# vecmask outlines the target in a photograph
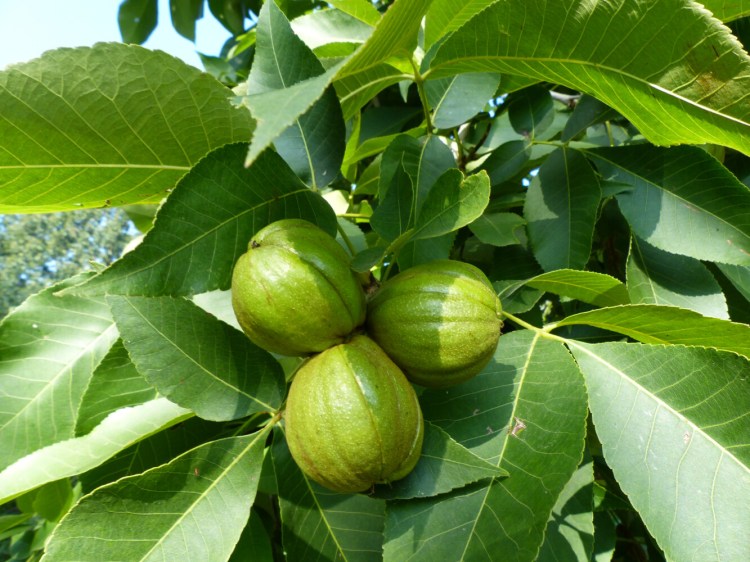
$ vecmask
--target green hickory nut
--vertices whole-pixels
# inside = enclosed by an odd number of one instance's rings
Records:
[[[372,340],[363,335],[355,335],[350,342],[335,346],[311,358],[298,369],[292,382],[284,414],[286,437],[292,456],[302,471],[315,481],[331,490],[342,493],[362,492],[371,488],[373,484],[390,482],[405,477],[415,466],[421,453],[424,430],[423,417],[416,393],[402,372]]]
[[[483,369],[494,355],[502,328],[500,301],[486,276],[476,267],[466,263],[452,260],[437,260],[407,269],[384,283],[369,301],[367,313],[367,332],[401,368],[412,382],[431,388],[443,388],[469,380]]]
[[[355,329],[364,323],[366,304],[363,288],[350,268],[348,255],[335,239],[313,224],[300,219],[282,219],[261,229],[250,241],[247,252],[241,256],[235,265],[232,280],[232,305],[239,324],[251,341],[268,351],[284,355],[304,355],[322,351],[346,340]]]

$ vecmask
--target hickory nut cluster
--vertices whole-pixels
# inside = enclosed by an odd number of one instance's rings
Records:
[[[277,354],[310,356],[294,374],[284,413],[287,440],[293,459],[309,477],[332,490],[344,493],[365,491],[375,484],[401,479],[413,469],[421,453],[424,425],[418,398],[409,381],[428,387],[439,388],[463,382],[480,372],[493,355],[501,332],[500,303],[484,273],[469,264],[442,259],[408,269],[387,281],[368,300],[360,281],[349,266],[349,257],[335,239],[311,223],[297,219],[283,219],[258,231],[235,266],[232,282],[232,304],[238,320],[246,335],[258,346]]]

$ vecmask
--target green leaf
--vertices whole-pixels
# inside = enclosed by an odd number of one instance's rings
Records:
[[[745,0],[704,0],[700,3],[706,8],[712,12],[714,16],[724,22],[731,21],[743,17],[750,16],[750,7]]]
[[[135,368],[121,340],[117,340],[94,371],[84,395],[79,409],[75,432],[76,436],[81,436],[89,432],[112,412],[121,408],[138,405],[157,398],[157,392]]]
[[[509,476],[507,471],[477,456],[451,438],[446,432],[430,422],[425,422],[424,442],[420,459],[414,469],[403,479],[376,487],[375,496],[389,500],[420,498],[436,496],[484,479]]]
[[[218,320],[188,300],[169,297],[112,297],[107,298],[125,346],[137,369],[161,394],[176,403],[192,410],[201,418],[216,421],[234,420],[257,412],[274,412],[281,404],[285,388],[285,381],[281,367],[271,354],[251,343],[244,334]]]
[[[36,450],[59,441],[73,437],[78,409],[93,371],[119,336],[104,300],[71,296],[59,297],[54,293],[86,278],[79,276],[49,288],[29,298],[0,322],[0,443],[0,469]]]
[[[410,57],[417,45],[417,35],[422,19],[432,0],[413,0],[409,1],[397,0],[380,19],[374,32],[361,48],[350,58],[338,74],[337,79],[359,74],[383,62],[391,56],[403,54]]]
[[[382,550],[385,502],[359,494],[340,494],[331,492],[309,480],[299,469],[293,460],[281,432],[275,432],[272,449],[273,463],[279,485],[279,500],[281,512],[282,537],[285,553],[289,560],[307,560],[311,557],[324,560],[345,560],[349,562],[374,562],[382,559]]]
[[[168,431],[162,430],[138,441],[124,449],[97,466],[79,475],[78,479],[81,483],[84,492],[89,492],[103,485],[127,476],[135,475],[157,466],[167,463],[179,455],[204,443],[226,436],[226,428],[223,423],[209,422],[193,416],[168,427]]]
[[[495,0],[434,0],[427,13],[425,25],[425,50],[427,50],[441,38],[458,29]]]
[[[578,324],[586,324],[626,335],[641,342],[651,344],[675,344],[706,347],[733,352],[750,358],[750,326],[702,316],[695,312],[668,306],[634,304],[584,312],[569,316],[555,324],[559,327]]]
[[[594,525],[595,529],[593,554],[591,558],[592,562],[612,562],[614,555],[616,546],[618,539],[616,521],[610,513],[604,512],[594,512]]]
[[[576,471],[566,485],[553,508],[545,536],[545,540],[540,550],[537,562],[590,562],[594,546],[595,527],[594,523],[593,502],[594,464],[589,458]]]
[[[415,218],[418,213],[428,193],[440,176],[450,169],[456,167],[455,159],[450,149],[435,136],[430,136],[420,139],[416,139],[408,135],[402,134],[395,138],[385,151],[381,159],[379,189],[379,196],[381,201],[386,197],[398,167],[402,166],[415,185],[416,195],[414,210]]]
[[[750,207],[750,189],[741,183],[715,159],[697,147],[679,147],[667,149],[642,145],[636,146],[598,149],[587,152],[609,179],[632,188],[617,195],[619,206],[636,236],[659,249],[699,259],[738,265],[750,265],[750,215],[745,210]]]
[[[160,201],[185,173],[210,151],[225,144],[249,139],[253,125],[247,110],[232,107],[229,101],[231,93],[215,79],[163,52],[112,43],[80,48],[48,51],[41,58],[0,71],[0,133],[3,143],[0,152],[0,213],[39,212]]]
[[[52,522],[57,521],[69,510],[72,505],[74,497],[73,490],[70,479],[66,478],[50,482],[16,499],[16,505],[20,507],[23,511],[35,513],[47,520]],[[28,501],[28,509],[21,506]]]
[[[449,170],[439,177],[430,190],[424,201],[414,228],[413,239],[430,238],[453,232],[479,218],[489,202],[490,192],[490,186],[489,179],[486,173],[480,172],[464,178],[462,173],[455,168]]]
[[[199,294],[192,297],[192,301],[197,305],[223,322],[239,330],[242,329],[235,315],[231,300],[231,290],[223,291],[219,290]]]
[[[750,449],[747,444],[747,420],[750,409],[750,386],[747,381],[750,365],[747,360],[730,353],[698,348],[668,347],[621,343],[589,345],[576,342],[569,344],[586,378],[591,412],[606,460],[622,488],[663,550],[668,560],[741,560],[747,552],[747,537],[744,530],[750,527]]]
[[[533,139],[538,138],[553,124],[555,112],[549,89],[539,85],[534,85],[512,93],[508,97],[508,115],[513,129],[525,138]]]
[[[364,23],[354,15],[338,10],[318,10],[292,20],[290,24],[294,32],[311,50],[332,43],[344,43],[361,44],[372,34],[374,24]],[[357,7],[362,6],[373,8],[376,17],[375,24],[379,19],[379,15],[372,5],[362,0],[356,0]]]
[[[514,140],[504,143],[490,153],[489,157],[480,165],[479,170],[485,170],[489,174],[491,182],[493,186],[499,185],[510,180],[525,168],[531,156],[531,147],[527,141],[521,140]]]
[[[252,435],[228,438],[208,443],[185,453],[168,464],[105,486],[84,497],[59,524],[47,545],[46,562],[76,559],[94,561],[122,559],[147,561],[164,560],[206,561],[228,559],[247,521],[256,492],[262,463],[266,432],[262,431]]]
[[[230,557],[229,562],[274,562],[273,552],[273,548],[270,536],[257,509],[251,510],[247,525],[243,531],[241,536]]]
[[[413,77],[402,69],[385,62],[398,56],[409,60],[417,46],[417,36],[422,19],[432,0],[397,0],[380,19],[375,30],[365,43],[348,60],[338,73],[335,85],[342,107],[345,119],[349,118],[380,90],[401,80]]]
[[[398,262],[400,270],[404,270],[419,264],[425,263],[439,259],[448,259],[452,248],[456,233],[452,232],[444,235],[432,238],[411,241],[405,244],[398,253]]]
[[[526,286],[528,280],[542,273],[541,269],[531,253],[520,245],[513,245],[494,249],[491,263],[488,269],[488,276],[502,303],[503,310],[512,313],[524,313],[533,307],[542,295],[543,291]]]
[[[568,119],[563,130],[561,141],[570,141],[590,127],[612,118],[617,118],[617,113],[610,108],[605,104],[593,97],[583,94],[576,104],[573,112]]]
[[[160,209],[154,228],[148,232],[142,244],[85,285],[74,289],[76,293],[99,294],[105,293],[151,296],[196,294],[215,289],[229,289],[234,262],[246,251],[248,242],[254,233],[267,224],[286,217],[305,218],[333,235],[336,227],[335,216],[328,203],[302,183],[276,153],[267,150],[249,169],[242,166],[247,145],[237,144],[219,149],[211,154],[190,171]]]
[[[88,434],[84,436],[60,441],[37,450],[13,463],[0,473],[0,504],[10,500],[22,493],[47,483],[84,472],[99,465],[112,456],[136,442],[154,433],[190,417],[192,413],[162,398],[158,398],[140,405],[121,409],[111,414]]]
[[[211,12],[218,21],[233,35],[237,36],[244,32],[244,21],[247,9],[245,0],[208,0],[208,5]]]
[[[630,301],[626,287],[619,281],[611,276],[593,272],[564,269],[538,275],[526,282],[527,286],[578,300],[601,307],[629,304]]]
[[[440,176],[456,165],[453,152],[435,136],[429,136],[425,139],[415,139],[407,135],[399,135],[388,147],[381,158],[379,192],[381,206],[387,204],[391,217],[398,216],[400,222],[387,225],[381,224],[381,230],[386,229],[393,235],[400,235],[406,237],[398,241],[398,259],[401,269],[436,259],[447,258],[453,242],[453,235],[449,234],[435,238],[406,242],[409,236],[408,231],[419,217],[423,203]],[[393,193],[398,187],[393,185],[397,170],[406,172],[416,193]],[[397,200],[400,210],[397,215],[393,209],[396,205]],[[399,183],[404,183],[404,179],[399,176]]]
[[[123,42],[128,43],[142,44],[147,40],[157,24],[158,16],[158,9],[157,0],[123,0],[119,6],[118,15],[118,23]]]
[[[750,267],[743,267],[724,264],[716,264],[720,270],[741,294],[750,302]]]
[[[493,361],[474,379],[446,390],[425,392],[420,399],[426,419],[440,426],[460,443],[485,460],[508,470],[510,477],[470,486],[438,497],[390,504],[387,514],[384,558],[385,562],[407,560],[494,560],[493,553],[502,553],[504,560],[533,560],[542,543],[547,522],[558,497],[580,463],[583,447],[586,401],[582,378],[573,360],[561,344],[540,339],[526,330],[502,335]]]
[[[364,0],[330,0],[328,3],[343,12],[373,27],[377,26],[380,19],[380,14],[370,1]]]
[[[524,238],[522,231],[526,221],[516,213],[485,213],[468,225],[471,231],[482,243],[500,247],[518,244],[520,243],[519,238]]]
[[[338,100],[332,88],[328,88],[303,114],[295,117],[292,125],[279,133],[274,140],[277,151],[290,165],[293,171],[304,181],[314,187],[322,187],[334,180],[343,161],[345,127]],[[311,50],[293,31],[283,12],[272,2],[265,2],[260,13],[257,28],[256,53],[247,84],[247,103],[253,113],[259,121],[266,118],[257,112],[254,103],[254,95],[274,93],[282,97],[286,88],[324,74],[324,69]]]
[[[382,238],[388,242],[392,242],[408,231],[414,221],[414,210],[416,195],[411,178],[401,164],[392,176],[390,186],[387,193],[373,213],[370,223],[374,231]]]
[[[324,95],[341,65],[335,65],[322,74],[296,83],[281,90],[274,90],[250,96],[246,95],[247,85],[240,86],[236,89],[236,93],[241,96],[241,104],[249,108],[257,121],[257,127],[252,136],[252,142],[246,156],[245,165],[249,167],[285,130],[294,125],[295,121],[309,110]]]
[[[345,120],[352,118],[357,112],[361,108],[377,95],[381,90],[405,80],[412,80],[414,76],[398,65],[385,63],[378,64],[354,75],[344,77],[336,80],[334,84],[341,104]]]
[[[552,153],[541,166],[539,173],[532,181],[527,193],[524,209],[528,232],[535,257],[546,271],[565,268],[582,269],[590,258],[594,230],[601,193],[597,177],[586,159],[578,151],[562,148]]]
[[[670,305],[693,310],[707,316],[725,319],[729,319],[726,300],[718,283],[706,266],[696,259],[669,253],[658,249],[641,240],[633,237],[627,264],[628,291],[633,303],[644,304]]]
[[[196,20],[203,18],[203,8],[204,0],[170,0],[170,11],[172,24],[175,30],[181,35],[191,41],[195,42],[195,38]]]
[[[465,74],[437,80],[427,81],[425,85],[425,91],[429,107],[433,110],[432,124],[439,129],[450,129],[460,125],[481,111],[494,95],[501,79],[498,75],[483,73]]]
[[[445,40],[432,61],[430,77],[437,78],[464,72],[495,72],[512,74],[540,81],[550,81],[594,96],[626,117],[654,144],[700,144],[709,142],[734,148],[750,154],[750,106],[745,102],[750,59],[726,27],[711,17],[697,4],[686,5],[683,0],[666,0],[655,5],[634,0],[610,0],[593,3],[583,0],[551,4],[542,0],[510,0],[492,4]],[[677,49],[660,48],[665,45],[680,45]]]

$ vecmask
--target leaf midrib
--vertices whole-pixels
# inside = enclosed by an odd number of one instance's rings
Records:
[[[72,163],[70,164],[45,164],[23,165],[0,165],[0,171],[7,170],[48,169],[106,169],[110,168],[115,169],[144,169],[173,170],[186,172],[193,168],[189,166],[185,166],[158,164],[130,164],[126,163],[120,164],[88,163]]]

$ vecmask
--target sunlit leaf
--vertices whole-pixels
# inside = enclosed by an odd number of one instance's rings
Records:
[[[179,455],[204,443],[225,436],[225,428],[222,423],[211,422],[192,416],[168,427],[168,431],[160,431],[137,441],[97,466],[80,474],[78,478],[82,485],[83,491],[87,493],[97,488],[126,476],[135,475],[157,466],[167,463]]]
[[[598,149],[587,152],[604,173],[606,177],[630,188],[617,195],[619,207],[631,226],[636,236],[659,249],[695,258],[737,265],[750,265],[750,214],[745,211],[750,205],[750,188],[744,185],[716,160],[701,149],[694,147],[681,147],[662,149],[644,145],[639,146]]]
[[[586,378],[591,412],[607,463],[613,470],[618,482],[669,559],[676,560],[702,559],[706,561],[741,560],[747,552],[747,536],[744,530],[750,527],[750,448],[747,443],[748,417],[750,413],[750,362],[731,353],[699,348],[651,346],[641,344],[611,343],[594,345],[574,343],[571,348]]]
[[[433,0],[426,17],[425,30],[425,48],[427,49],[437,42],[440,38],[458,29],[483,9],[495,0]]]
[[[494,72],[514,74],[537,80],[550,81],[593,95],[629,119],[654,144],[702,143],[712,142],[750,154],[750,106],[744,102],[748,86],[750,59],[727,29],[695,3],[686,4],[683,0],[666,0],[655,4],[629,0],[609,0],[592,3],[585,0],[552,4],[543,0],[512,0],[492,4],[447,38],[433,58],[430,76],[436,78],[463,72]],[[665,44],[676,45],[674,49],[662,48]]]
[[[593,496],[594,462],[587,458],[573,475],[558,498],[548,524],[544,543],[541,547],[537,562],[590,562],[594,545],[594,536],[598,530],[594,525]]]
[[[703,316],[695,312],[674,307],[634,304],[578,313],[567,317],[555,324],[559,327],[578,324],[585,324],[624,334],[643,343],[658,344],[674,344],[707,347],[733,352],[750,358],[750,326]]]
[[[199,561],[228,559],[247,521],[256,492],[262,463],[266,431],[255,434],[209,442],[178,457],[168,464],[105,486],[84,497],[62,521],[48,543],[44,560],[50,562],[74,559],[95,562],[118,559],[146,561],[169,560]]]
[[[712,12],[715,17],[725,22],[731,21],[738,18],[750,16],[750,7],[745,0],[704,0],[700,3]]]
[[[302,183],[275,152],[267,151],[248,169],[243,166],[247,145],[237,143],[215,151],[190,171],[160,209],[154,228],[148,232],[142,244],[85,285],[74,289],[77,293],[100,294],[105,293],[153,296],[164,295],[188,295],[229,288],[234,263],[247,249],[248,241],[257,230],[276,220],[290,217],[303,218],[315,223],[331,234],[335,232],[335,216],[328,203]]]
[[[247,84],[246,103],[258,121],[265,122],[269,116],[257,110],[253,102],[256,95],[274,93],[282,100],[286,88],[324,74],[324,69],[311,50],[293,31],[285,16],[274,2],[265,2],[258,19],[255,57]],[[273,139],[277,150],[301,179],[315,187],[323,187],[335,179],[343,158],[345,128],[338,100],[332,88],[327,88],[314,103],[300,115],[295,116],[291,126],[279,131],[277,137]],[[266,146],[252,148],[256,154]],[[286,64],[292,59],[295,64]]]
[[[400,56],[408,60],[417,46],[417,34],[423,17],[432,0],[397,0],[387,11],[380,20],[375,30],[361,48],[346,62],[337,75],[335,86],[342,104],[345,120],[378,92],[387,86],[395,83],[404,78],[405,71],[386,62],[390,57]]]
[[[631,243],[631,249],[627,264],[627,286],[632,302],[642,304],[670,305],[693,310],[707,316],[725,319],[729,319],[727,303],[719,285],[703,263],[695,259],[670,253],[658,249],[641,240],[634,238]]]
[[[191,412],[176,405],[163,398],[159,398],[140,405],[121,409],[114,412],[85,436],[63,440],[37,450],[13,463],[0,473],[0,505],[20,494],[43,484],[82,473],[99,465],[123,449],[144,438],[192,416]]]
[[[45,290],[28,300],[0,322],[0,443],[0,469],[37,449],[74,436],[78,409],[93,371],[117,339],[118,333],[104,300],[74,296],[58,297],[55,293],[86,278],[79,276]]]
[[[508,476],[508,472],[476,455],[456,442],[445,431],[426,421],[422,452],[417,465],[405,478],[378,487],[375,493],[376,497],[388,499],[404,499],[432,497],[483,479]]]
[[[93,373],[81,402],[75,432],[77,436],[84,435],[90,431],[112,412],[121,408],[138,405],[157,398],[157,392],[135,368],[121,340],[117,340]]]
[[[526,282],[527,286],[561,295],[599,306],[614,306],[622,304],[628,304],[630,301],[626,287],[621,282],[614,278],[603,274],[592,272],[564,269],[538,275]]]
[[[108,301],[128,352],[139,372],[164,396],[208,420],[232,420],[262,411],[273,412],[281,405],[285,384],[281,367],[271,354],[251,343],[244,334],[218,320],[187,300],[179,298],[119,297],[111,296]]]
[[[151,51],[132,45],[102,43],[92,47],[48,51],[41,58],[0,71],[0,136],[3,140],[0,152],[0,212],[39,212],[160,201],[185,173],[210,151],[227,143],[249,140],[253,125],[247,110],[233,107],[228,100],[232,93],[210,76],[161,51]]]
[[[379,12],[374,7],[371,2],[364,0],[332,0],[328,3],[339,10],[350,15],[363,22],[371,26],[375,26],[379,23],[380,16]]]
[[[503,553],[503,560],[533,560],[542,543],[546,526],[554,504],[581,460],[586,412],[586,401],[581,376],[571,357],[561,344],[538,339],[531,333],[514,332],[501,337],[494,360],[474,379],[446,390],[425,392],[421,398],[425,418],[440,426],[459,442],[476,454],[508,471],[509,478],[476,484],[438,497],[391,504],[387,512],[384,558],[387,562],[406,560],[494,560],[497,553]]]

